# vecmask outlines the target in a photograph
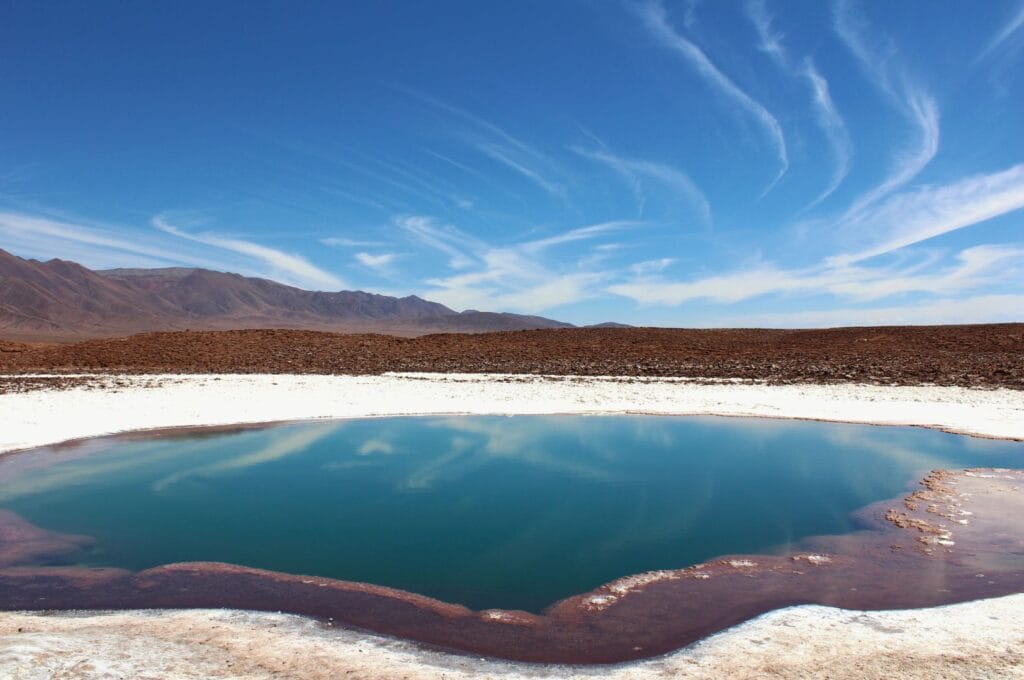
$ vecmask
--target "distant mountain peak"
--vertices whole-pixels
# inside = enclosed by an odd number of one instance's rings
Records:
[[[13,338],[66,339],[123,335],[145,331],[190,329],[205,330],[260,328],[287,328],[417,335],[433,332],[475,332],[567,327],[571,325],[542,317],[468,310],[458,313],[445,306],[414,295],[395,297],[363,291],[309,291],[264,279],[198,268],[182,267],[91,270],[71,261],[55,258],[45,262],[23,259],[0,249],[0,335]]]
[[[196,268],[184,267],[168,267],[166,268],[154,268],[150,269],[138,268],[118,268],[102,270],[95,270],[97,274],[112,278],[134,278],[141,277],[162,276],[176,278],[180,278],[201,270]]]
[[[633,328],[635,327],[628,324],[621,323],[609,321],[607,322],[593,324],[585,326],[587,328]]]

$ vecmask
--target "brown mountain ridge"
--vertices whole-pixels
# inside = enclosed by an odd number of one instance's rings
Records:
[[[394,297],[358,291],[309,291],[263,279],[196,268],[91,270],[77,263],[59,259],[44,261],[23,259],[0,249],[0,335],[9,339],[56,341],[118,336],[145,331],[283,328],[356,332],[377,332],[411,336],[434,332],[474,332],[573,327],[569,324],[542,317],[471,310],[460,312],[416,296]]]

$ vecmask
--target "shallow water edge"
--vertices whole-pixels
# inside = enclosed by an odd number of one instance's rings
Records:
[[[277,573],[218,563],[175,564],[135,573],[122,570],[16,566],[10,561],[77,546],[80,538],[52,535],[8,514],[1,519],[0,536],[6,538],[8,566],[0,569],[0,600],[6,610],[227,608],[304,614],[332,625],[352,627],[458,651],[520,661],[575,664],[609,664],[659,655],[682,647],[768,611],[792,605],[810,603],[865,610],[919,608],[1024,592],[1024,572],[1019,559],[1006,559],[1024,551],[1024,471],[981,469],[959,472],[935,472],[911,495],[867,507],[859,515],[872,529],[845,536],[818,537],[805,542],[803,551],[782,555],[732,555],[684,569],[633,575],[556,603],[540,616],[505,610],[474,611],[407,592],[365,584]]]

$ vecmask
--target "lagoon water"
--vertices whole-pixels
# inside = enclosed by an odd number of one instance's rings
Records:
[[[0,459],[0,505],[49,530],[94,536],[96,545],[77,556],[75,564],[141,569],[174,562],[213,561],[397,587],[478,609],[496,607],[539,611],[555,601],[625,575],[656,569],[685,567],[723,554],[773,552],[809,536],[854,531],[850,513],[872,502],[898,496],[930,469],[984,466],[1024,467],[1024,444],[970,438],[921,429],[729,418],[523,416],[399,418],[317,422],[231,432],[215,432],[137,440],[99,440],[76,447],[38,450]]]

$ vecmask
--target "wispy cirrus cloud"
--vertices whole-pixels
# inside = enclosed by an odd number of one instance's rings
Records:
[[[703,325],[713,327],[759,327],[810,328],[854,326],[924,325],[1017,322],[1021,319],[1016,310],[1024,308],[1024,294],[984,294],[958,298],[944,298],[897,305],[865,307],[841,307],[822,310],[731,315],[719,317]]]
[[[496,251],[485,256],[485,269],[477,274],[428,279],[429,288],[422,295],[456,309],[482,309],[519,312],[532,314],[595,297],[600,293],[597,286],[606,276],[599,272],[554,273],[541,267],[532,266],[517,253]]]
[[[1002,171],[963,178],[945,185],[927,186],[895,194],[849,218],[840,227],[863,236],[870,244],[858,250],[828,257],[816,265],[800,268],[781,268],[772,263],[755,262],[742,269],[685,280],[668,280],[654,271],[635,271],[632,279],[612,284],[606,290],[646,305],[678,306],[694,300],[729,305],[762,296],[814,296],[824,294],[848,301],[865,302],[905,294],[945,296],[967,293],[986,286],[1017,285],[1024,280],[1024,247],[1017,245],[980,245],[960,250],[953,263],[937,268],[934,259],[913,259],[912,253],[905,252],[901,261],[889,266],[864,266],[862,262],[902,250],[935,237],[1024,209],[1024,163]]]
[[[1024,247],[988,244],[963,249],[956,257],[956,263],[940,271],[927,273],[915,270],[912,264],[909,269],[853,269],[862,277],[846,282],[837,282],[829,288],[830,292],[845,298],[855,300],[874,300],[905,293],[924,293],[948,295],[1015,278],[1020,275],[1024,259]]]
[[[925,186],[918,189],[893,195],[871,210],[861,212],[841,222],[841,228],[873,240],[872,244],[855,252],[834,256],[830,262],[850,264],[887,253],[957,230],[972,226],[1024,208],[1024,164],[1019,164],[1002,171],[966,177],[949,184],[937,186]]]
[[[570,148],[580,156],[602,164],[616,172],[628,183],[636,198],[641,214],[646,200],[642,178],[652,179],[675,191],[692,206],[702,224],[710,225],[712,221],[711,208],[706,196],[686,173],[670,166],[650,161],[622,157],[614,154],[605,148],[593,150],[575,146]]]
[[[643,222],[628,220],[617,220],[577,228],[552,236],[523,243],[518,247],[528,253],[538,253],[550,247],[572,242],[590,239],[608,232],[642,225]]]
[[[765,0],[750,0],[746,5],[747,13],[757,32],[759,40],[758,49],[767,54],[779,65],[788,70],[789,58],[786,49],[782,44],[783,34],[775,29],[773,25],[774,20],[767,8]]]
[[[0,234],[6,247],[16,249],[21,253],[48,258],[52,257],[69,258],[94,268],[133,266],[149,266],[188,265],[223,270],[227,265],[223,262],[195,253],[167,247],[167,244],[140,233],[134,237],[125,236],[125,228],[80,222],[70,219],[11,212],[0,212]]]
[[[436,108],[444,111],[470,124],[473,128],[487,133],[501,143],[515,148],[539,160],[549,160],[546,155],[537,149],[498,125],[484,118],[465,109],[448,103],[414,88],[398,85],[394,85],[395,89]]]
[[[803,73],[807,79],[812,90],[817,120],[829,141],[835,160],[835,168],[830,182],[825,188],[807,207],[812,207],[822,202],[837,189],[849,173],[853,152],[853,146],[845,124],[831,97],[828,82],[818,71],[813,61],[808,57],[803,64]]]
[[[381,241],[373,240],[353,239],[345,237],[327,237],[319,240],[322,244],[334,247],[376,247],[386,245]]]
[[[629,270],[635,274],[642,275],[648,275],[658,273],[662,271],[671,265],[676,262],[676,258],[660,258],[638,262],[630,265]]]
[[[0,214],[0,231],[8,241],[30,241],[36,251],[41,245],[50,250],[52,257],[65,256],[61,251],[69,244],[81,244],[116,250],[123,254],[139,255],[164,262],[177,260],[171,253],[130,240],[104,233],[98,229],[62,220],[16,213],[4,212]]]
[[[732,79],[719,69],[697,45],[677,32],[669,22],[665,8],[660,1],[652,0],[634,7],[644,25],[660,44],[682,56],[694,69],[703,78],[724,97],[732,101],[759,124],[776,154],[780,168],[762,195],[770,191],[785,174],[789,167],[788,153],[784,133],[777,119],[760,103],[739,87]]]
[[[359,263],[368,268],[379,271],[386,271],[390,265],[394,262],[397,256],[395,253],[381,253],[373,254],[366,252],[359,252],[354,255],[354,259]]]
[[[1006,21],[992,37],[974,61],[979,61],[995,52],[1005,45],[1012,39],[1024,33],[1024,3],[1021,3],[1010,18]]]
[[[550,156],[495,123],[465,109],[441,100],[416,89],[405,86],[393,86],[399,91],[460,120],[468,126],[462,134],[465,141],[478,152],[526,179],[555,198],[565,200],[569,192],[561,179],[552,179],[553,175],[562,176],[558,164]],[[431,155],[479,177],[480,173],[444,155],[428,150]]]
[[[780,268],[770,263],[758,263],[741,270],[684,281],[671,281],[655,276],[639,276],[632,281],[609,286],[609,292],[629,298],[646,305],[678,306],[688,302],[700,300],[716,303],[731,304],[767,295],[818,295],[824,293],[839,298],[861,302],[876,300],[908,293],[922,293],[934,295],[950,295],[972,290],[1001,281],[1017,281],[1024,270],[1024,248],[1020,245],[981,245],[959,251],[953,263],[938,271],[922,272],[923,262],[881,267],[854,266],[827,262],[813,267],[793,269]]]
[[[449,267],[453,269],[464,269],[473,265],[474,259],[470,253],[486,249],[485,244],[450,225],[439,224],[434,218],[415,215],[400,215],[393,218],[394,224],[425,245],[444,254],[449,257]]]
[[[449,205],[467,209],[472,206],[472,202],[461,192],[459,186],[434,173],[427,174],[423,169],[402,160],[387,161],[382,158],[366,158],[366,163],[373,163],[388,172],[422,188],[427,194],[439,199]]]
[[[317,267],[303,257],[244,240],[220,236],[207,232],[196,234],[186,232],[171,224],[165,216],[159,215],[151,219],[152,226],[161,231],[191,241],[226,250],[255,259],[270,267],[274,277],[297,285],[318,287],[337,290],[349,287],[342,279],[331,273]]]
[[[450,266],[458,272],[448,276],[437,276],[426,279],[423,295],[457,309],[509,310],[532,313],[594,297],[600,292],[597,285],[609,277],[607,272],[592,269],[586,266],[588,259],[585,255],[573,263],[558,259],[545,258],[546,251],[571,243],[595,239],[617,230],[632,228],[645,223],[634,221],[612,221],[575,228],[549,236],[501,246],[496,246],[467,235],[461,230],[426,216],[399,216],[394,221],[422,243],[448,256]],[[588,260],[592,264],[600,260]]]
[[[747,13],[757,32],[759,41],[758,48],[768,56],[784,72],[803,79],[808,86],[817,121],[831,147],[835,165],[829,184],[821,192],[804,210],[813,207],[823,201],[836,190],[848,174],[853,153],[853,147],[847,128],[832,99],[828,81],[819,71],[811,57],[806,57],[799,63],[795,63],[782,42],[784,37],[774,26],[774,20],[764,0],[750,0],[747,5]]]
[[[655,276],[640,275],[634,280],[609,286],[608,292],[629,298],[643,305],[678,306],[688,302],[699,300],[729,304],[768,294],[817,291],[826,280],[821,274],[812,270],[798,271],[787,271],[768,264],[761,264],[751,268],[684,281],[674,281]]]
[[[547,178],[540,172],[530,167],[524,162],[513,157],[506,149],[494,144],[481,142],[475,145],[480,152],[526,178],[551,195],[560,198],[565,198],[567,193],[563,185]]]
[[[897,67],[892,46],[882,49],[869,44],[867,23],[851,8],[852,0],[835,0],[833,28],[844,44],[857,60],[869,81],[881,90],[915,130],[916,139],[896,156],[893,168],[883,182],[863,195],[849,208],[847,215],[854,214],[912,180],[928,165],[938,152],[940,141],[940,112],[937,102],[924,88],[912,81],[904,68]]]

